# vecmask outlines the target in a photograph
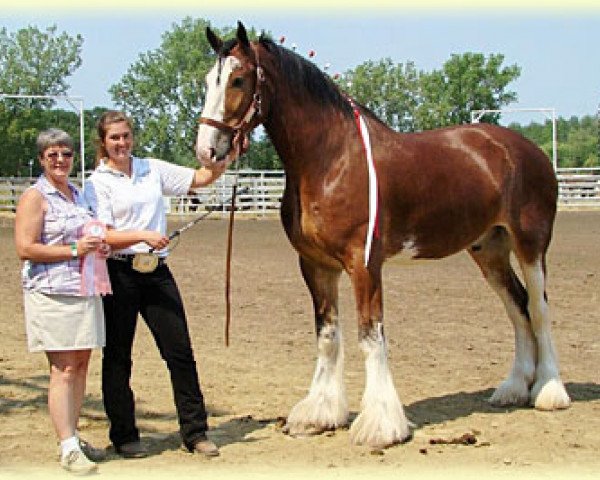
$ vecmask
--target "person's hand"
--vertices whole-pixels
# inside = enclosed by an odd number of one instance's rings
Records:
[[[97,253],[103,258],[108,258],[111,252],[111,248],[106,242],[102,242],[99,246],[97,250]]]
[[[222,160],[210,164],[203,167],[211,172],[213,177],[216,178],[222,174],[235,159],[230,156],[228,156]]]
[[[169,243],[169,239],[165,236],[158,232],[152,231],[146,231],[144,241],[146,243],[151,247],[156,250],[161,250],[167,247]]]
[[[205,165],[205,168],[212,171],[214,176],[218,176],[222,174],[232,163],[238,159],[239,153],[237,148],[232,148],[225,158]],[[243,151],[248,149],[249,145],[247,137],[244,137],[243,144]]]
[[[91,252],[96,251],[104,241],[100,237],[94,236],[85,235],[78,239],[76,243],[78,256],[84,256]]]

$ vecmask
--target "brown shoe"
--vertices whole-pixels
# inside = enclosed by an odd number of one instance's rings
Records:
[[[149,450],[139,440],[137,441],[129,442],[115,448],[117,453],[124,457],[129,459],[138,458],[144,458],[149,456]]]
[[[207,438],[202,439],[195,443],[192,452],[199,453],[207,457],[215,457],[220,455],[218,448],[215,444]]]

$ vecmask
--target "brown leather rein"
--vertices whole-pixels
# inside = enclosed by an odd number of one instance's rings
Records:
[[[232,135],[232,149],[235,148],[238,159],[245,152],[244,145],[244,139],[251,129],[248,127],[256,115],[261,116],[262,114],[260,90],[261,86],[264,81],[264,73],[259,62],[258,49],[254,47],[256,58],[256,78],[255,89],[252,101],[242,119],[234,126],[229,125],[224,122],[205,117],[199,117],[199,123],[207,125]],[[225,338],[225,345],[229,347],[229,332],[231,320],[231,265],[235,202],[237,190],[237,177],[233,187],[229,220],[226,267],[225,297],[226,301]]]

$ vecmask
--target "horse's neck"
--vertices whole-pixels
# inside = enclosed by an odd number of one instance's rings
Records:
[[[314,165],[318,164],[319,171],[325,168],[339,157],[341,146],[345,139],[339,136],[345,127],[333,108],[324,108],[313,101],[295,98],[292,94],[288,94],[285,99],[278,95],[277,104],[272,107],[268,121],[263,125],[284,165],[287,172],[300,174],[305,171],[314,169]]]
[[[284,52],[272,54],[266,49],[260,49],[261,62],[267,80],[266,84],[270,99],[268,116],[263,125],[288,173],[293,170],[299,171],[314,170],[315,163],[321,170],[339,156],[344,139],[339,136],[348,128],[344,124],[348,121],[340,111],[334,96],[329,96],[326,85],[320,84],[318,74],[308,65],[301,66],[303,62]],[[296,81],[305,74],[307,78],[306,82]],[[325,102],[322,95],[328,98]]]

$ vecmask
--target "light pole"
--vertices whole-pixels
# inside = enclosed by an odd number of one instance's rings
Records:
[[[32,176],[33,159],[30,159],[28,163],[29,167],[29,177],[32,178],[33,174]]]

